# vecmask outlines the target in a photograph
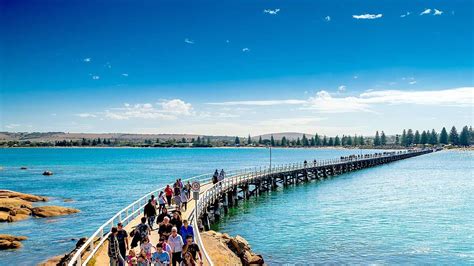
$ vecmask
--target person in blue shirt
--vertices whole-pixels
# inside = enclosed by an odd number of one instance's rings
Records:
[[[159,243],[158,243],[156,247],[156,251],[152,256],[152,264],[156,266],[166,266],[170,264],[170,256],[167,251],[163,251],[162,246],[163,248],[163,243],[161,242]]]
[[[190,225],[189,225],[187,220],[183,220],[183,224],[180,229],[180,235],[181,235],[183,239],[187,239],[188,236],[192,236],[194,242],[194,236],[193,227]]]

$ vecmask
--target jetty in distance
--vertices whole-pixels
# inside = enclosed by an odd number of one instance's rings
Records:
[[[319,181],[346,173],[377,166],[434,152],[441,150],[441,148],[433,149],[418,149],[354,155],[334,159],[281,165],[256,169],[245,169],[233,172],[229,172],[224,180],[213,184],[211,180],[211,174],[202,175],[185,180],[200,182],[201,186],[198,199],[189,202],[187,211],[183,212],[183,218],[187,219],[193,225],[196,241],[203,253],[203,259],[204,265],[219,265],[212,259],[212,254],[206,251],[206,247],[200,237],[200,232],[209,230],[212,223],[218,220],[222,211],[226,214],[229,208],[238,205],[240,200],[247,200],[251,197],[283,187],[314,181]],[[87,265],[92,260],[96,263],[107,262],[107,239],[113,226],[120,222],[124,224],[126,230],[131,230],[139,223],[143,213],[143,208],[152,194],[156,196],[165,188],[160,188],[145,195],[120,211],[100,227],[96,231],[75,253],[67,265]],[[159,237],[157,232],[153,231],[150,238],[156,241]]]

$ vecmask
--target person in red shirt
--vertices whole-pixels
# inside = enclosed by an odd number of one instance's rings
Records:
[[[173,190],[168,184],[164,190],[166,195],[168,206],[169,208],[171,205],[171,201],[173,194]]]

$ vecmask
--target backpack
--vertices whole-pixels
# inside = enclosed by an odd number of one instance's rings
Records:
[[[143,239],[148,236],[148,225],[144,224],[139,224],[137,228],[139,230],[137,230],[140,235],[141,239]]]

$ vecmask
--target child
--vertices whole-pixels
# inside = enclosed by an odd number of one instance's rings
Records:
[[[163,243],[161,242],[157,244],[155,253],[153,253],[152,260],[152,264],[153,262],[155,266],[160,266],[169,265],[170,261],[170,257],[168,252],[164,251],[163,250]]]
[[[148,237],[146,237],[141,245],[141,253],[144,253],[146,257],[147,260],[150,260],[152,255],[152,250],[153,246],[150,242]]]
[[[137,264],[136,257],[136,255],[133,249],[130,249],[129,252],[128,256],[126,257],[126,261],[128,264],[128,266],[133,266]],[[135,264],[133,262],[134,260]]]

